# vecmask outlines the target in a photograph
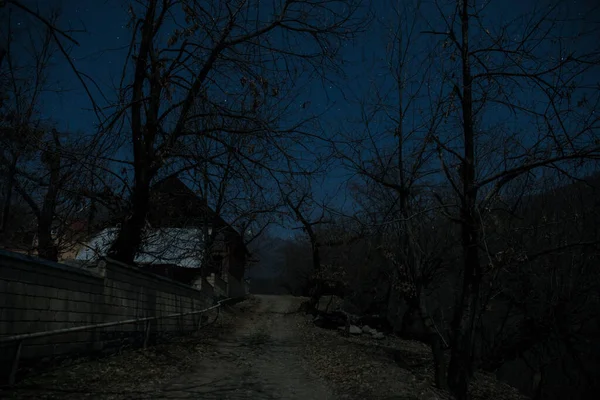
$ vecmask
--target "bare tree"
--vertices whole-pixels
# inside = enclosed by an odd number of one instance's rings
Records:
[[[93,189],[94,183],[86,178],[98,175],[97,167],[102,167],[100,137],[88,137],[81,133],[60,133],[52,127],[52,122],[42,118],[40,101],[43,93],[57,91],[49,80],[52,57],[61,52],[66,55],[66,50],[57,40],[57,35],[69,39],[70,32],[60,31],[55,25],[59,14],[54,10],[46,17],[18,2],[9,2],[9,7],[1,8],[0,18],[5,22],[2,26],[1,35],[2,61],[0,65],[0,103],[2,151],[0,155],[0,164],[5,180],[2,210],[2,228],[6,229],[11,213],[11,206],[17,198],[30,209],[34,222],[37,240],[35,248],[39,256],[55,261],[72,243],[73,236],[70,227],[73,222],[71,218],[84,207],[83,188]]]
[[[214,211],[214,218],[227,220],[227,229],[234,227],[241,235],[246,246],[263,233],[274,220],[278,212],[279,202],[268,189],[269,183],[260,167],[244,158],[240,153],[247,152],[254,156],[253,161],[263,161],[268,164],[267,153],[258,149],[262,144],[251,136],[239,135],[232,135],[219,141],[203,136],[196,136],[187,141],[188,153],[183,157],[177,157],[174,162],[175,171],[183,165],[188,169],[185,173],[193,187],[197,187],[199,194]],[[205,221],[201,224],[205,243],[204,264],[212,259],[211,248],[217,245],[216,238],[223,233],[224,227],[219,228],[217,221]],[[192,121],[196,126],[193,131],[201,132],[214,126],[209,118]],[[232,119],[228,124],[231,128],[238,123]]]
[[[442,252],[442,242],[430,242],[437,216],[436,207],[431,201],[432,177],[440,171],[434,163],[435,153],[432,139],[443,120],[442,105],[434,91],[434,68],[432,62],[433,47],[419,34],[425,25],[425,19],[419,18],[422,3],[418,2],[391,2],[387,8],[392,16],[384,28],[386,51],[386,58],[374,68],[373,82],[369,88],[370,96],[359,100],[362,117],[351,125],[350,132],[335,143],[340,158],[348,169],[357,173],[360,178],[354,184],[358,191],[356,200],[362,205],[357,217],[378,236],[376,247],[393,266],[395,280],[390,279],[389,295],[400,297],[408,306],[403,325],[408,326],[408,319],[418,319],[426,341],[431,345],[436,365],[436,384],[442,388],[446,387],[446,375],[443,349],[445,340],[441,327],[436,326],[426,302],[426,291],[431,292],[431,285],[435,275],[445,262]]]
[[[462,0],[453,4],[438,2],[437,7],[441,17],[439,27],[433,24],[426,32],[441,37],[438,51],[445,107],[444,136],[438,133],[435,138],[443,171],[460,205],[460,210],[451,217],[460,225],[463,263],[452,325],[451,356],[448,381],[451,390],[459,399],[468,398],[468,384],[473,372],[473,358],[474,328],[483,314],[481,292],[484,283],[493,273],[485,265],[485,215],[491,203],[501,198],[508,184],[516,179],[546,168],[568,171],[578,162],[598,159],[600,149],[597,137],[599,118],[593,110],[600,100],[597,92],[591,92],[599,64],[599,53],[595,43],[588,41],[595,29],[579,31],[581,26],[591,26],[592,11],[573,15],[567,10],[566,1],[549,5],[535,4],[522,15],[510,15],[509,22],[496,23],[489,19],[493,9],[489,4],[484,7]],[[519,125],[504,123],[501,137],[486,135],[498,115],[517,121]],[[499,146],[490,146],[492,137]]]
[[[307,236],[310,244],[312,265],[311,278],[308,283],[310,294],[310,307],[314,308],[322,294],[323,288],[321,283],[314,278],[321,270],[322,265],[321,261],[319,237],[317,236],[316,227],[321,224],[327,223],[327,216],[324,208],[319,209],[316,205],[309,185],[300,186],[297,181],[292,184],[288,184],[287,190],[280,185],[284,204],[288,207],[293,220],[301,224],[300,228]],[[314,215],[316,210],[317,215]]]
[[[520,196],[525,185],[512,185],[509,204],[513,205],[512,214],[506,213],[505,205],[496,204],[485,220],[486,252],[494,262],[495,280],[488,290],[482,290],[482,308],[488,310],[476,328],[477,336],[475,355],[481,357],[482,367],[488,370],[507,369],[513,360],[521,360],[527,367],[521,372],[532,377],[531,385],[518,387],[529,395],[541,398],[560,398],[570,393],[581,398],[593,392],[597,384],[594,375],[597,349],[588,345],[591,339],[590,326],[600,318],[597,309],[598,298],[590,294],[600,278],[596,269],[591,266],[597,256],[600,239],[594,225],[598,218],[598,209],[591,199],[597,197],[598,177],[593,175],[569,184],[569,178],[553,173],[533,185],[538,189],[532,194],[529,188],[526,195]]]
[[[83,205],[82,192],[83,183],[76,176],[81,170],[81,163],[77,160],[76,155],[83,148],[76,142],[53,129],[43,137],[40,148],[36,153],[40,158],[19,170],[15,185],[16,190],[33,211],[37,221],[37,253],[40,257],[54,261],[58,260],[59,256],[64,249],[61,244],[69,245],[61,240],[70,234],[69,229],[73,220],[69,217]]]
[[[97,103],[89,87],[90,76],[84,74],[75,66],[74,61],[70,55],[70,51],[73,46],[79,46],[79,42],[75,38],[75,33],[81,33],[81,30],[67,29],[60,27],[57,22],[58,9],[47,2],[26,2],[19,0],[5,0],[0,3],[0,18],[16,16],[23,21],[22,25],[30,30],[41,29],[46,32],[47,37],[51,40],[55,51],[60,54],[85,92],[92,106],[99,123],[102,122],[103,111]],[[0,69],[5,60],[8,50],[3,44],[0,44]]]
[[[48,29],[44,29],[40,32],[34,29],[26,34],[17,24],[14,20],[12,10],[8,10],[6,14],[2,15],[3,27],[1,33],[0,86],[0,109],[2,136],[3,151],[1,157],[2,169],[5,179],[2,210],[2,229],[6,230],[13,197],[13,189],[17,166],[20,161],[24,161],[34,152],[43,130],[40,125],[39,114],[39,100],[43,90],[48,89],[48,72],[49,62],[54,52],[51,33]]]
[[[180,3],[152,0],[145,6],[132,5],[130,9],[133,34],[127,64],[133,66],[133,74],[129,76],[125,67],[120,90],[121,98],[107,127],[115,129],[121,121],[126,121],[134,163],[134,182],[131,195],[131,211],[112,247],[111,254],[120,261],[131,262],[138,248],[148,208],[148,196],[151,183],[165,162],[176,155],[179,147],[188,137],[205,136],[223,144],[225,135],[261,135],[267,141],[288,139],[300,133],[313,118],[303,116],[290,123],[285,123],[283,117],[294,111],[302,110],[296,96],[287,97],[298,84],[327,69],[336,69],[336,54],[344,40],[350,39],[359,26],[354,19],[359,2],[350,0],[334,3],[323,1],[313,2],[289,0],[270,4],[256,1],[238,1],[233,3],[186,1]],[[209,118],[218,121],[220,116],[225,117],[220,124],[200,132],[190,129],[190,120]],[[274,157],[283,166],[286,155],[284,145]],[[170,26],[174,28],[166,45],[160,39]],[[206,103],[201,113],[194,116],[194,103]],[[244,151],[243,157],[251,161],[253,157]],[[228,125],[233,119],[239,122],[233,126]]]

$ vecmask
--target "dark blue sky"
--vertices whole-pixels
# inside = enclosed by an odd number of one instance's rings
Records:
[[[79,46],[73,46],[71,53],[74,62],[78,69],[92,77],[109,97],[113,86],[120,75],[130,32],[126,26],[128,19],[126,2],[119,0],[49,0],[41,3],[47,6],[56,5],[60,7],[60,26],[70,26],[74,29],[85,29],[85,32],[72,34],[79,41]],[[343,68],[347,78],[343,81],[343,90],[352,95],[365,95],[370,82],[384,82],[380,65],[376,68],[378,62],[385,57],[386,41],[384,25],[393,16],[388,7],[388,1],[380,1],[371,6],[375,17],[375,21],[356,43],[348,43],[344,49],[343,55],[348,61]],[[60,128],[88,131],[93,128],[96,121],[94,114],[89,111],[89,100],[74,77],[70,69],[62,59],[57,55],[52,77],[61,82],[62,88],[69,89],[68,93],[49,94],[42,109],[54,119]],[[356,110],[355,105],[351,104],[343,97],[338,89],[329,85],[322,87],[318,82],[310,87],[311,107],[322,108],[331,107],[331,111],[323,117],[328,122],[335,123],[352,117]],[[507,20],[512,14],[524,12],[534,1],[503,0],[499,1],[484,2],[488,15],[495,15],[488,21],[499,24]],[[432,17],[430,23],[439,25],[439,16],[430,2],[425,1],[422,7],[425,16],[431,13]],[[573,7],[577,8],[594,0],[573,0]],[[28,0],[24,3],[39,4],[34,0]],[[101,100],[98,92],[94,90],[94,96]],[[548,2],[539,0],[535,3],[543,4]]]
[[[346,77],[338,80],[340,88],[315,82],[305,89],[304,98],[310,98],[312,110],[330,109],[323,117],[321,121],[328,131],[362,129],[356,126],[348,125],[347,121],[358,117],[359,107],[342,95],[341,88],[350,99],[367,98],[372,92],[373,85],[384,88],[390,83],[383,62],[385,57],[387,42],[385,26],[395,15],[389,10],[389,1],[376,1],[371,4],[374,15],[374,22],[366,33],[362,34],[355,43],[345,43],[342,54],[347,61],[343,67]],[[73,29],[82,29],[86,32],[73,34],[80,44],[71,49],[72,60],[79,70],[92,77],[105,94],[110,97],[120,75],[130,34],[127,24],[128,18],[125,0],[51,0],[41,3],[47,6],[61,5],[60,26],[69,26]],[[54,121],[59,129],[74,131],[94,132],[97,121],[88,98],[63,58],[57,54],[51,78],[56,80],[59,87],[67,92],[46,94],[43,99],[42,113]],[[486,12],[491,30],[499,26],[516,14],[520,14],[535,2],[530,1],[504,0],[490,3],[482,1],[476,4],[486,5]],[[338,187],[343,184],[347,172],[340,168],[333,168],[319,194],[339,193]],[[425,1],[421,10],[425,18],[424,23],[432,26],[422,28],[441,29],[441,19],[432,2]],[[419,34],[415,46],[426,46],[439,38]],[[589,1],[569,1],[571,13],[582,6],[590,5]],[[491,120],[506,118],[499,111],[496,115],[492,111],[485,116]],[[104,103],[99,92],[92,87],[93,94],[100,104]],[[542,0],[536,2],[541,8],[549,2]],[[346,200],[345,196],[339,195],[338,204]],[[35,4],[35,0],[30,0],[25,3]]]
[[[93,77],[99,85],[109,94],[112,86],[119,78],[122,68],[126,47],[130,38],[130,31],[126,26],[128,18],[125,2],[118,0],[83,0],[74,2],[63,0],[60,18],[61,23],[69,25],[74,29],[85,29],[85,32],[73,34],[80,46],[74,46],[71,54],[78,69]],[[82,111],[82,106],[87,106],[89,102],[88,98],[74,79],[71,71],[58,56],[54,76],[65,83],[65,87],[73,90],[67,96],[58,92],[48,111],[60,126],[74,130],[88,130],[93,127],[96,119],[93,113]],[[346,115],[348,104],[334,87],[329,85],[323,87],[316,83],[311,89],[312,102],[311,107],[324,107],[333,103],[336,105],[327,117],[336,120]],[[357,77],[364,76],[364,72],[357,63],[349,63],[345,71],[348,75],[348,82],[353,82]],[[357,61],[356,49],[352,48],[349,42],[345,57]],[[364,51],[361,44],[358,49]]]
[[[86,32],[74,34],[80,46],[73,46],[71,53],[74,63],[79,70],[92,77],[109,97],[111,93],[111,88],[117,85],[131,32],[127,27],[128,15],[123,1],[115,0],[80,0],[74,8],[71,2],[64,0],[60,16],[61,26],[67,25],[75,29],[84,29]],[[90,106],[89,98],[75,79],[68,65],[57,55],[53,76],[64,83],[62,87],[70,91],[66,93],[52,93],[45,97],[44,111],[56,122],[59,128],[74,131],[94,131],[97,120],[95,114],[89,110]],[[310,108],[316,112],[329,108],[322,121],[324,125],[329,126],[331,130],[338,129],[340,123],[353,113],[354,106],[346,100],[340,90],[333,85],[324,85],[320,82],[313,82],[303,95],[310,100]],[[372,42],[379,42],[382,31],[364,36],[359,43],[349,43],[344,47],[345,69],[344,90],[357,91],[359,79],[366,80],[368,71],[363,66],[372,65],[370,52],[377,48],[372,46]],[[337,187],[346,175],[342,170],[336,169],[331,171],[326,188],[333,192],[338,192]],[[101,99],[101,95],[92,86],[93,94],[97,99]]]
[[[60,14],[60,26],[68,26],[72,29],[86,31],[72,34],[80,45],[72,47],[71,53],[74,64],[78,69],[93,78],[104,91],[109,95],[114,84],[114,79],[118,79],[121,70],[130,32],[126,27],[127,21],[127,10],[122,6],[125,2],[110,0],[92,0],[70,1],[66,0],[57,3],[62,4]],[[80,130],[88,132],[94,130],[97,120],[94,113],[90,111],[91,105],[88,97],[82,89],[80,84],[74,77],[72,70],[63,59],[61,55],[57,54],[53,77],[64,83],[64,88],[70,90],[66,95],[62,93],[50,94],[45,110],[51,115],[61,129],[66,129],[76,131]],[[93,91],[94,96],[99,98],[99,91]]]

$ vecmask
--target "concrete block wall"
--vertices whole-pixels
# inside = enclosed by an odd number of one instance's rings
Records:
[[[161,316],[204,309],[212,305],[213,297],[191,287],[133,267],[109,260],[90,270],[50,262],[19,254],[0,250],[0,336],[8,336],[145,317]],[[122,344],[124,338],[131,339],[143,337],[145,326],[143,322],[87,331],[51,336],[23,341],[21,357],[23,361],[81,352],[104,350]],[[194,330],[201,315],[195,315],[159,320],[151,324],[151,336],[181,333]],[[0,365],[9,366],[16,346],[0,344]]]

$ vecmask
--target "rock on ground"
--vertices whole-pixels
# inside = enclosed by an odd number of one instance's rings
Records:
[[[384,336],[376,338],[371,334],[346,336],[338,330],[315,329],[310,318],[305,318],[304,334],[306,338],[306,362],[332,385],[338,398],[349,400],[380,399],[417,400],[448,400],[452,397],[447,393],[439,390],[434,386],[433,377],[434,373],[431,352],[427,345],[416,341],[403,340],[393,335],[385,335],[375,330],[371,330]],[[476,374],[471,388],[472,400],[525,400],[526,396],[521,396],[516,389],[497,381],[492,375]]]
[[[383,333],[375,331],[372,331],[371,333],[373,338],[379,340],[381,340],[385,338],[385,335]]]
[[[362,333],[362,329],[354,325],[350,325],[349,328],[348,332],[351,334],[353,334],[357,335]]]

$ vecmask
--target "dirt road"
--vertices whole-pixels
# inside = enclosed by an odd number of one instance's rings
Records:
[[[0,390],[0,398],[14,399],[67,400],[96,399],[107,400],[193,399],[253,400],[278,399],[326,400],[339,398],[346,400],[435,400],[448,399],[447,395],[434,388],[431,354],[426,344],[405,340],[392,336],[377,340],[367,335],[344,337],[336,330],[325,330],[314,327],[309,317],[296,311],[304,299],[285,296],[252,296],[246,300],[224,310],[214,324],[207,325],[195,335],[181,337],[144,349],[130,349],[111,356],[93,360],[79,360],[28,378],[6,391]],[[487,375],[478,375],[473,386],[473,399],[522,399],[517,391]]]
[[[161,395],[163,399],[312,399],[326,400],[335,398],[325,382],[311,372],[305,365],[302,358],[302,339],[297,328],[302,317],[295,312],[298,308],[300,299],[287,296],[256,296],[245,309],[243,304],[239,312],[244,314],[235,330],[225,336],[213,340],[214,351],[199,358],[197,368],[171,382],[163,388]]]

